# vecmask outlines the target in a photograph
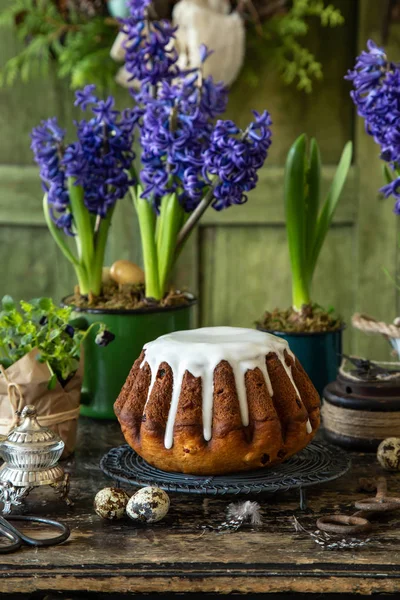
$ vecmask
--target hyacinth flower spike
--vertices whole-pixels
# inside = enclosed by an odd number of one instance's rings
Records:
[[[140,83],[140,90],[131,92],[136,104],[137,128],[142,152],[141,168],[136,177],[137,182],[130,190],[138,217],[141,234],[146,283],[146,295],[160,300],[166,292],[174,264],[190,234],[206,209],[210,206],[216,210],[222,210],[234,204],[241,204],[246,201],[248,192],[256,186],[258,169],[264,164],[271,141],[271,120],[267,111],[261,114],[254,113],[254,122],[243,132],[230,120],[214,120],[226,110],[227,90],[222,83],[215,83],[211,77],[203,77],[202,68],[181,70],[177,66],[178,57],[173,44],[175,29],[166,21],[150,21],[148,12],[149,0],[129,0],[130,16],[121,21],[126,38],[126,67],[132,78]],[[204,45],[199,48],[201,65],[211,53]]]
[[[349,71],[345,78],[353,83],[353,89],[350,94],[357,109],[358,114],[364,119],[366,133],[371,136],[380,147],[380,158],[384,161],[383,172],[386,185],[380,190],[386,198],[392,195],[395,199],[394,212],[400,215],[400,65],[389,61],[385,51],[370,39],[367,43],[367,50],[362,52],[357,58],[354,69]]]
[[[66,258],[70,261],[75,270],[81,294],[99,295],[101,291],[103,262],[107,238],[116,201],[127,194],[131,181],[129,173],[134,157],[132,149],[135,117],[133,110],[121,112],[114,110],[114,100],[110,97],[104,101],[95,96],[95,86],[90,85],[77,92],[75,105],[84,110],[90,108],[93,114],[92,118],[75,123],[77,132],[77,141],[65,144],[65,131],[59,127],[56,119],[48,119],[33,130],[31,147],[39,167],[44,193],[43,206],[46,223],[54,239]],[[76,254],[71,250],[65,239],[65,235],[73,237],[76,243]]]

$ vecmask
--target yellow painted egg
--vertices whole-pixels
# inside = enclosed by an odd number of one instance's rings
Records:
[[[120,284],[137,284],[144,283],[145,279],[144,273],[142,269],[136,264],[130,261],[126,260],[119,260],[114,262],[110,269],[110,275],[113,280]]]
[[[109,283],[113,281],[110,274],[110,267],[103,267],[102,270],[102,283]]]

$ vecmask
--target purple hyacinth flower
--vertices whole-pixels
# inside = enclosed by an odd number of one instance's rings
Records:
[[[400,167],[400,70],[398,65],[389,61],[383,48],[378,47],[371,39],[367,45],[368,51],[363,51],[356,60],[355,68],[350,71],[346,77],[353,85],[351,96],[357,108],[358,114],[364,119],[366,131],[380,147],[380,158],[389,164],[394,171]],[[383,187],[381,191],[387,197],[392,194],[395,198],[399,198],[399,181],[396,180]],[[398,210],[396,202],[395,213]]]
[[[205,44],[201,44],[199,49],[200,59],[201,63],[203,64],[214,51],[213,50],[209,50]]]
[[[136,79],[143,84],[149,84],[155,87],[163,81],[171,80],[179,75],[179,70],[177,66],[178,54],[172,42],[175,37],[176,28],[168,20],[150,21],[147,14],[147,9],[150,2],[146,0],[134,0],[129,2],[130,16],[120,20],[123,30],[126,35],[126,40],[124,44],[125,52],[125,67],[132,79]]]
[[[247,193],[255,187],[258,179],[257,171],[264,163],[267,157],[268,149],[271,143],[271,131],[270,127],[272,123],[269,113],[265,111],[261,114],[254,112],[255,118],[243,134],[231,120],[218,121],[211,135],[209,146],[203,153],[204,164],[203,171],[204,176],[211,184],[213,180],[210,176],[214,176],[217,182],[214,186],[214,199],[213,206],[217,211],[234,204],[241,204],[247,200]]]
[[[93,83],[85,86],[82,90],[77,90],[75,94],[76,98],[73,106],[79,106],[82,110],[86,110],[90,104],[95,104],[98,100],[94,93],[96,87]]]
[[[134,131],[138,116],[132,108],[121,112],[114,109],[114,99],[110,97],[103,101],[97,98],[94,86],[87,86],[82,90],[77,91],[75,104],[84,110],[90,107],[93,116],[87,120],[76,121],[77,140],[65,146],[65,132],[54,119],[43,122],[32,132],[32,148],[36,161],[39,165],[43,187],[47,193],[51,218],[57,226],[69,235],[73,235],[73,216],[70,210],[70,199],[67,184],[68,178],[73,178],[75,185],[81,185],[84,191],[84,203],[89,212],[104,219],[119,198],[124,197],[133,181],[128,172],[134,159],[133,144]]]

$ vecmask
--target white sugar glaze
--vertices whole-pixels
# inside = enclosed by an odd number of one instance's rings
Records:
[[[245,373],[258,367],[263,374],[269,393],[274,395],[266,364],[265,356],[272,352],[276,354],[281,362],[300,400],[300,395],[292,376],[291,367],[287,365],[284,356],[285,351],[294,359],[287,342],[283,339],[268,333],[251,329],[227,327],[210,327],[167,334],[144,346],[145,356],[141,368],[147,363],[151,370],[151,381],[148,394],[149,399],[161,363],[166,362],[170,366],[173,376],[173,393],[166,427],[164,443],[167,450],[173,446],[173,433],[182,381],[186,370],[196,377],[202,377],[202,409],[204,436],[205,440],[210,440],[212,435],[213,397],[213,378],[214,370],[221,361],[225,360],[231,365],[235,380],[243,426],[249,425],[249,415],[245,384]],[[313,430],[309,419],[306,426],[308,434]]]

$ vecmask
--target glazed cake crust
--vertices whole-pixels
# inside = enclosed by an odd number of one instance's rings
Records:
[[[312,440],[320,424],[320,398],[299,362],[289,351],[284,350],[282,355],[272,352],[265,355],[265,363],[273,393],[269,391],[265,376],[260,368],[248,369],[244,375],[244,379],[248,410],[248,424],[244,425],[233,368],[227,360],[221,360],[214,369],[212,397],[212,436],[206,441],[203,421],[204,399],[201,377],[195,377],[188,369],[184,372],[179,392],[179,397],[173,428],[173,442],[170,448],[166,447],[166,429],[174,386],[173,370],[168,362],[161,362],[153,376],[144,350],[134,364],[114,407],[126,440],[131,447],[149,463],[163,470],[203,475],[212,475],[265,467],[279,463],[301,450]]]

